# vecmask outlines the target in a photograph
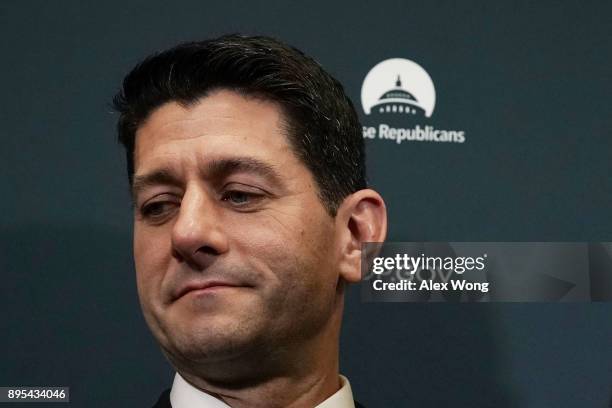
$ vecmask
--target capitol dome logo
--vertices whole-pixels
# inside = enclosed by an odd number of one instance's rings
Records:
[[[363,122],[363,138],[369,140],[379,140],[399,144],[411,142],[462,143],[466,142],[466,131],[459,129],[439,128],[439,122],[431,119],[436,103],[436,91],[432,80],[428,73],[418,64],[408,59],[402,58],[391,58],[383,61],[374,66],[367,74],[364,79],[361,90],[361,101],[363,110],[367,116]]]
[[[435,105],[436,99],[435,87],[432,80],[428,73],[418,64],[410,60],[402,58],[392,58],[380,62],[369,71],[364,80],[361,91],[361,101],[364,112],[368,115],[402,115],[431,118]]]

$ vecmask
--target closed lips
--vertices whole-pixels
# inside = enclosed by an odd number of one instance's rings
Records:
[[[207,282],[195,283],[186,285],[186,286],[179,290],[175,297],[176,300],[189,292],[197,290],[202,290],[215,287],[236,287],[240,286],[229,282],[221,281],[209,281]]]

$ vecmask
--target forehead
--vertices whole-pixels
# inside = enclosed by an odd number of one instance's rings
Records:
[[[136,173],[146,171],[148,167],[159,165],[159,161],[169,162],[186,161],[214,160],[229,155],[249,156],[276,163],[279,165],[296,164],[297,159],[290,148],[286,133],[286,122],[280,106],[274,102],[252,97],[246,97],[231,91],[221,90],[211,94],[188,106],[184,106],[176,102],[169,102],[156,109],[137,131],[134,158]]]

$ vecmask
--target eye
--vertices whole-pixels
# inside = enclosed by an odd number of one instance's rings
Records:
[[[264,194],[259,192],[248,191],[242,190],[227,190],[222,194],[221,200],[235,207],[247,208],[255,204],[260,201],[264,198]]]
[[[250,198],[250,194],[242,191],[230,191],[225,194],[223,198],[225,201],[229,201],[235,204],[244,204],[248,202]]]
[[[158,201],[145,205],[141,210],[141,214],[143,218],[154,221],[162,219],[164,217],[172,211],[176,205],[174,202],[166,201]]]

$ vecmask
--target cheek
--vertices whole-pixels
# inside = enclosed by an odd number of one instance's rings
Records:
[[[243,224],[242,234],[236,238],[238,251],[242,264],[257,272],[260,285],[260,307],[254,309],[260,311],[255,319],[274,319],[274,324],[267,329],[276,333],[281,338],[289,333],[307,336],[317,332],[333,313],[336,304],[338,275],[332,256],[333,248],[333,236],[322,224],[314,222],[294,224],[293,228],[286,228],[287,222],[280,228],[273,220],[255,227],[248,224]]]
[[[285,213],[272,213],[249,220],[244,220],[240,224],[239,233],[233,235],[234,248],[247,263],[255,264],[256,270],[266,274],[265,279],[275,281],[275,286],[292,287],[303,286],[305,289],[330,285],[336,280],[333,256],[334,251],[333,232],[331,228],[332,223],[323,217],[307,217],[289,216]]]
[[[142,228],[136,226],[134,230],[134,239],[133,243],[134,249],[134,260],[136,272],[137,284],[139,295],[143,300],[152,297],[161,284],[166,270],[170,252],[169,243],[169,238],[157,233],[153,234]]]

